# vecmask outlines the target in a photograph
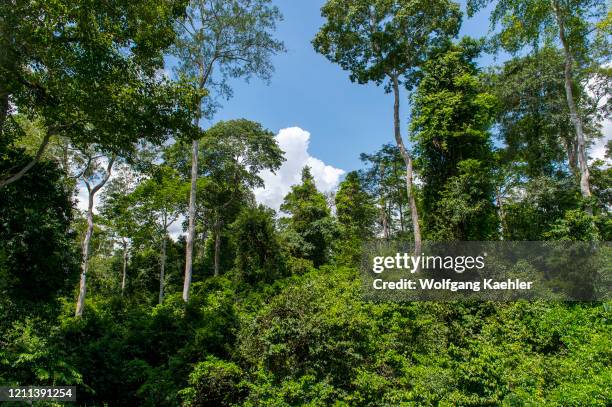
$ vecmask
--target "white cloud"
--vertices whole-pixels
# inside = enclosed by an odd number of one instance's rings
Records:
[[[292,186],[301,182],[301,171],[304,166],[309,166],[317,187],[321,192],[327,192],[335,190],[340,180],[341,175],[346,171],[326,164],[321,160],[310,155],[308,151],[310,137],[310,133],[298,127],[291,127],[280,130],[276,137],[279,146],[285,153],[286,160],[276,174],[266,170],[260,174],[265,183],[265,187],[254,190],[257,201],[277,210]]]

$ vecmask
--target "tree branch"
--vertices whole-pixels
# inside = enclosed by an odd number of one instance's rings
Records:
[[[20,170],[16,173],[11,175],[6,175],[0,178],[0,188],[5,186],[22,178],[25,173],[29,171],[36,163],[38,163],[44,152],[48,144],[51,137],[50,132],[46,132],[44,137],[33,159]]]
[[[105,176],[97,185],[95,185],[91,191],[91,193],[95,194],[97,192],[103,187],[110,177],[112,171],[112,167],[116,158],[117,157],[113,154],[108,163]]]

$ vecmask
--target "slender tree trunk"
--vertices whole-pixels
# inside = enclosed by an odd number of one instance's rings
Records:
[[[196,192],[197,188],[198,168],[198,160],[199,138],[192,141],[192,159],[190,196],[188,212],[188,225],[186,247],[185,271],[183,291],[183,299],[186,303],[189,300],[190,288],[192,278],[193,252],[195,237]],[[217,58],[214,57],[209,66],[209,70],[205,70],[203,66],[199,65],[198,71],[199,77],[199,89],[204,90],[207,84],[207,80],[212,72],[212,65]],[[201,97],[196,104],[198,111],[195,118],[195,125],[199,126],[201,115]]]
[[[87,228],[84,240],[82,244],[82,256],[81,271],[79,293],[78,300],[77,300],[75,316],[80,317],[83,313],[86,291],[86,279],[88,270],[89,250],[90,243],[93,232],[94,223],[93,222],[93,209],[94,195],[90,191],[88,199],[87,222]]]
[[[122,277],[121,290],[121,294],[123,297],[125,291],[126,281],[127,269],[128,257],[127,242],[124,238],[123,241],[123,260]]]
[[[391,75],[394,97],[394,135],[402,156],[406,165],[406,185],[410,208],[414,239],[415,249],[415,254],[420,255],[422,243],[419,221],[419,217],[415,198],[412,190],[413,178],[413,164],[412,159],[402,140],[400,128],[399,110],[400,96],[399,84],[397,75]]]
[[[505,208],[501,192],[501,189],[498,185],[495,190],[496,192],[496,198],[498,205],[499,214],[501,227],[501,240],[504,240],[504,234],[507,230],[506,219],[506,215]]]
[[[591,196],[590,184],[584,132],[582,120],[578,112],[573,92],[573,82],[572,63],[573,59],[571,53],[565,34],[565,29],[563,17],[561,16],[559,8],[556,2],[552,0],[552,4],[559,29],[559,36],[563,47],[565,59],[564,74],[564,81],[566,97],[570,113],[570,118],[574,126],[576,134],[577,154],[578,168],[580,172],[580,189],[583,197],[588,198]],[[593,210],[589,206],[589,211]]]
[[[101,189],[108,180],[111,174],[113,164],[114,164],[115,157],[113,156],[109,161],[106,171],[105,177],[95,186],[92,189],[87,181],[85,181],[89,192],[88,197],[87,224],[87,228],[84,240],[82,246],[82,255],[81,272],[79,289],[79,293],[76,305],[75,316],[77,317],[81,317],[83,313],[85,303],[86,291],[86,281],[88,269],[89,251],[90,243],[94,228],[93,213],[94,198],[96,193]]]
[[[198,173],[198,156],[199,142],[197,139],[192,142],[192,157],[191,180],[190,198],[189,202],[188,217],[188,225],[186,247],[185,275],[184,280],[183,295],[183,299],[186,303],[189,299],[189,293],[192,276],[193,250],[194,245],[195,231],[196,198],[196,194]]]
[[[401,190],[401,186],[396,184],[398,189],[398,205],[400,221],[400,231],[403,232],[405,231],[404,222],[404,218],[402,201]],[[395,161],[393,164],[393,168],[394,176],[397,177],[397,167]]]
[[[160,263],[160,275],[159,298],[159,304],[163,303],[165,284],[165,273],[166,253],[167,239],[166,237],[167,231],[165,227],[164,230],[162,240],[161,250]]]
[[[220,256],[221,240],[220,225],[216,225],[215,230],[215,238],[214,261],[214,276],[218,276],[219,275],[220,265]]]

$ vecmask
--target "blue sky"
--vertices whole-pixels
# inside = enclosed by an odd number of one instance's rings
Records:
[[[277,37],[285,42],[287,52],[274,58],[275,72],[269,86],[259,80],[252,80],[248,84],[242,81],[233,81],[234,97],[224,102],[213,121],[242,118],[258,121],[275,133],[284,128],[296,126],[310,132],[309,153],[330,165],[348,171],[361,168],[359,154],[363,152],[373,152],[383,144],[393,140],[392,127],[392,97],[374,85],[360,85],[351,83],[346,72],[314,51],[310,42],[324,21],[320,16],[320,9],[325,0],[274,0],[284,16],[277,30]],[[465,15],[461,35],[484,36],[489,29],[488,14],[485,10],[469,20]],[[403,100],[403,132],[405,136],[407,120],[407,100]],[[493,63],[493,56],[483,56],[480,61],[485,65]],[[465,12],[465,3],[461,5]]]

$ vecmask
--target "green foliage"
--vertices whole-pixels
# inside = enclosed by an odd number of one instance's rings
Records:
[[[360,300],[359,281],[351,269],[324,269],[288,287],[259,312],[258,317],[242,328],[238,335],[238,349],[242,366],[248,366],[249,395],[243,405],[364,405],[515,405],[534,403],[540,405],[563,405],[563,397],[572,400],[573,405],[605,405],[612,397],[605,383],[610,376],[609,361],[610,336],[606,333],[609,314],[601,305],[569,305],[544,303],[470,304],[413,303],[409,304],[370,303]]]
[[[129,254],[128,273],[126,288],[126,293],[135,303],[154,304],[158,302],[160,269],[160,248],[158,239],[146,241],[132,247]],[[165,277],[165,292],[176,292],[183,283],[185,239],[176,242],[167,237]],[[118,293],[121,274],[120,264],[121,260],[117,255],[110,277],[117,283],[113,293]],[[92,285],[97,284],[95,275],[92,280]]]
[[[314,180],[309,168],[305,167],[302,171],[302,183],[292,186],[291,190],[284,199],[281,210],[292,217],[281,219],[285,227],[284,238],[291,254],[296,257],[302,257],[312,261],[315,267],[324,264],[329,257],[331,248],[331,243],[337,232],[337,227],[331,215],[325,196],[317,190]]]
[[[340,229],[340,241],[338,249],[341,263],[346,264],[357,264],[361,256],[361,251],[363,243],[368,239],[373,237],[373,226],[377,213],[372,197],[362,188],[361,181],[357,172],[350,172],[339,186],[335,198],[336,214]]]
[[[232,239],[229,228],[225,228],[219,232],[219,237],[220,247],[218,251],[219,261],[219,273],[223,274],[230,271],[234,266],[236,258],[236,248]],[[203,277],[213,276],[215,273],[215,263],[216,241],[217,237],[216,233],[212,233],[206,238],[202,252],[203,252],[197,263],[194,267],[198,270],[198,274]]]
[[[272,132],[266,129],[259,123],[244,119],[220,121],[206,131],[201,147],[203,170],[218,181],[225,177],[230,182],[250,188],[263,186],[263,182],[258,174],[263,170],[276,171],[284,160],[283,153],[280,149]]]
[[[514,171],[529,177],[553,176],[562,170],[568,157],[570,168],[576,169],[574,133],[570,123],[563,78],[563,58],[559,50],[551,47],[545,47],[530,55],[520,58],[514,58],[505,63],[499,73],[493,76],[491,88],[499,100],[499,105],[497,121],[501,140],[505,143],[501,156],[502,161],[515,166]]]
[[[181,393],[185,399],[184,405],[196,407],[217,406],[228,406],[235,405],[240,402],[244,395],[244,390],[241,386],[241,380],[243,373],[239,366],[233,363],[213,358],[209,358],[208,360],[198,363],[189,377],[189,382],[192,387],[181,390]]]
[[[356,236],[363,239],[371,236],[372,230],[372,225],[375,214],[375,209],[370,196],[363,189],[357,172],[350,172],[339,186],[335,198],[336,212],[338,221],[343,229],[344,236]]]
[[[175,170],[167,166],[159,166],[153,170],[148,179],[143,179],[129,195],[125,197],[128,201],[127,211],[137,225],[137,229],[142,233],[149,228],[149,235],[165,236],[169,228],[183,211],[188,194],[188,186],[182,182]]]
[[[492,187],[490,180],[490,169],[480,161],[472,159],[466,159],[459,162],[457,166],[458,174],[448,179],[439,195],[433,215],[435,219],[430,232],[433,240],[443,241],[458,240],[494,240],[497,234],[498,219],[491,199]]]
[[[97,3],[61,0],[42,3],[19,1],[3,2],[0,8],[0,71],[3,79],[0,85],[0,133],[4,142],[19,133],[19,126],[8,126],[12,122],[7,103],[9,97],[20,113],[31,119],[42,118],[48,136],[65,136],[77,145],[99,144],[106,150],[129,153],[133,150],[133,143],[142,137],[153,142],[163,140],[173,131],[189,132],[194,91],[189,87],[159,79],[155,71],[163,66],[163,53],[175,39],[172,23],[184,10],[185,2],[181,0],[131,1],[118,1],[110,3]]]
[[[108,182],[101,195],[101,204],[99,210],[104,220],[104,224],[108,225],[110,229],[116,236],[117,240],[124,241],[134,236],[138,228],[137,221],[137,216],[131,212],[130,206],[131,202],[129,195],[133,191],[135,182],[130,175],[123,173]]]
[[[189,120],[212,117],[218,96],[230,96],[230,78],[270,77],[272,56],[284,48],[271,34],[281,14],[269,0],[194,0],[189,3],[174,0],[94,2],[58,0],[43,2],[12,0],[0,4],[0,182],[32,161],[41,146],[51,143],[37,164],[19,180],[0,187],[0,383],[20,385],[77,385],[78,405],[187,406],[488,406],[493,405],[612,406],[611,303],[497,302],[366,302],[357,266],[365,240],[411,237],[404,159],[397,147],[387,144],[373,154],[362,154],[365,170],[348,173],[335,195],[335,213],[307,167],[280,206],[286,217],[255,203],[254,189],[264,187],[261,171],[276,171],[285,159],[271,132],[249,119],[222,121],[201,132]],[[499,0],[491,18],[501,26],[492,43],[513,52],[533,45],[532,54],[514,58],[485,76],[475,62],[483,44],[467,39],[450,44],[460,25],[459,5],[449,0],[328,0],[321,10],[325,23],[312,43],[317,51],[350,72],[354,82],[416,87],[410,125],[416,156],[416,196],[427,238],[438,240],[611,240],[611,167],[601,160],[590,163],[592,197],[584,200],[577,185],[576,146],[566,107],[562,54],[555,48],[559,21],[564,21],[576,73],[573,86],[588,141],[594,139],[610,104],[597,106],[597,97],[609,94],[610,68],[597,66],[610,51],[606,48],[611,16],[602,14],[602,1]],[[96,216],[89,261],[87,310],[81,318],[73,317],[79,246],[87,221],[74,210],[70,159],[76,149],[94,154],[121,153],[122,172],[108,183]],[[186,206],[192,157],[198,164],[195,263],[190,300],[181,297],[186,244],[184,237],[170,237]],[[178,60],[178,81],[170,84],[157,73],[170,46]],[[165,271],[165,299],[158,301],[162,264]],[[469,12],[488,4],[488,0],[469,1]],[[124,263],[129,276],[125,290],[119,288]],[[171,136],[177,142],[162,149],[155,145]],[[490,142],[492,128],[499,130],[500,146]],[[554,19],[550,11],[557,6],[562,19]],[[75,160],[85,166],[91,157],[84,155]],[[584,278],[581,266],[569,273]],[[188,145],[191,140],[198,149],[194,156]],[[95,165],[84,176],[95,177]]]
[[[582,0],[570,2],[566,2],[543,0],[523,0],[517,1],[501,0],[496,3],[490,16],[492,28],[499,26],[500,30],[492,38],[493,45],[515,53],[524,47],[537,48],[542,45],[548,45],[559,42],[559,21],[555,13],[555,9],[559,11],[560,18],[563,23],[566,37],[570,45],[575,62],[583,65],[593,54],[589,55],[590,51],[595,50],[594,44],[596,31],[592,29],[594,25],[602,20],[608,12],[606,2],[602,0]],[[492,2],[491,0],[469,0],[468,5],[468,15],[472,15]]]
[[[281,251],[281,247],[274,223],[273,212],[262,206],[255,208],[247,208],[242,211],[231,227],[236,251],[236,268],[244,280],[251,284],[262,282],[269,283],[284,275],[286,266]]]
[[[28,318],[15,321],[0,335],[0,342],[4,345],[0,350],[0,381],[17,385],[71,385],[82,384],[82,378],[76,367],[66,362],[69,357],[65,349],[58,346],[61,336],[60,332],[53,324],[38,318]]]
[[[313,270],[314,268],[313,262],[310,260],[289,256],[286,260],[287,264],[287,269],[289,270],[289,274],[299,276],[307,273]]]
[[[545,240],[544,235],[556,220],[562,218],[567,210],[575,209],[579,204],[579,192],[573,179],[565,177],[561,178],[537,177],[526,182],[516,193],[509,196],[504,204],[504,238],[508,240]]]
[[[229,226],[244,207],[254,200],[251,189],[263,186],[263,181],[258,174],[264,170],[274,171],[278,169],[284,160],[283,154],[274,138],[273,133],[263,127],[258,123],[243,119],[219,122],[206,131],[205,136],[201,141],[199,155],[201,176],[206,178],[200,184],[200,195],[204,198],[199,208],[206,228],[216,234],[223,234],[223,230]]]
[[[142,304],[126,302],[118,297],[91,297],[83,318],[72,318],[72,307],[66,307],[66,316],[62,316],[61,333],[61,346],[71,351],[67,359],[72,365],[78,366],[85,386],[78,389],[81,403],[98,405],[105,403],[123,405],[174,406],[179,404],[177,390],[186,386],[191,364],[205,359],[206,355],[227,356],[227,344],[231,343],[232,333],[236,320],[232,298],[234,294],[227,279],[194,284],[194,294],[191,302],[186,306],[178,293],[168,295],[164,303],[152,308]]]
[[[0,189],[0,291],[15,302],[32,306],[53,302],[57,297],[71,292],[73,282],[78,272],[78,261],[77,248],[73,246],[71,190],[64,185],[65,177],[53,162],[43,161],[36,165],[33,173],[27,173],[21,182],[12,184]],[[0,171],[20,164],[29,158],[22,153],[10,152],[0,157]]]
[[[495,236],[496,226],[490,168],[492,161],[489,129],[492,125],[496,100],[494,96],[486,91],[478,75],[478,71],[473,60],[479,54],[480,43],[467,38],[430,60],[423,66],[423,76],[414,97],[413,118],[411,125],[420,177],[424,180],[423,198],[425,229],[428,236],[435,240],[487,240]]]
[[[363,302],[358,275],[353,269],[325,267],[288,280],[278,289],[260,297],[251,292],[238,302],[230,281],[221,278],[195,284],[193,300],[185,307],[178,293],[152,309],[122,306],[119,302],[93,297],[83,318],[74,320],[70,304],[55,334],[34,340],[33,330],[19,325],[2,339],[11,338],[10,352],[22,346],[22,361],[19,371],[46,374],[35,366],[53,370],[62,383],[76,365],[86,387],[78,388],[81,404],[178,405],[182,398],[184,405],[364,405],[566,405],[608,405],[612,399],[609,389],[611,348],[609,308],[601,304],[507,303],[452,304],[420,302],[406,304]],[[64,362],[49,362],[51,356]],[[59,349],[70,349],[68,356]]]
[[[361,153],[360,160],[369,166],[364,169],[360,170],[360,178],[365,190],[374,197],[378,208],[377,230],[384,238],[395,237],[400,238],[407,235],[407,231],[412,227],[410,220],[404,168],[405,164],[397,146],[390,144],[385,144],[376,152],[372,154]],[[414,186],[415,191],[420,192],[418,188]]]
[[[563,218],[556,220],[548,231],[544,233],[544,237],[551,240],[560,241],[566,240],[573,241],[593,241],[600,240],[600,236],[593,217],[581,209],[573,209],[565,212]]]
[[[236,78],[243,78],[247,80],[254,76],[268,80],[273,70],[271,57],[285,50],[283,43],[272,36],[277,23],[282,17],[277,7],[270,4],[270,0],[190,0],[185,13],[175,23],[177,38],[172,47],[172,53],[178,60],[177,74],[180,78],[195,88],[209,92],[206,96],[201,94],[197,103],[196,116],[211,118],[217,109],[217,96],[228,97],[233,94],[227,79]]]
[[[380,85],[388,76],[394,75],[404,77],[407,85],[414,84],[415,77],[413,75],[430,51],[458,33],[461,19],[461,14],[458,3],[448,0],[422,1],[411,1],[405,0],[372,2],[367,0],[352,1],[346,0],[328,0],[320,11],[326,21],[312,42],[315,50],[350,73],[350,80],[362,84],[372,81]]]
[[[259,123],[244,119],[220,121],[207,130],[199,144],[198,163],[199,176],[197,188],[198,203],[197,208],[199,224],[198,233],[210,233],[206,248],[206,257],[200,260],[199,266],[203,266],[207,273],[214,268],[217,247],[214,240],[219,237],[221,243],[216,256],[220,258],[218,271],[225,272],[233,265],[232,249],[226,247],[229,236],[229,226],[243,209],[254,204],[253,188],[264,186],[259,174],[265,170],[275,172],[284,160],[283,153],[280,149],[272,132],[264,128]],[[178,143],[165,151],[165,157],[170,165],[178,171],[186,181],[189,177],[191,168],[190,161],[190,151],[186,144]]]
[[[604,214],[609,213],[609,209],[612,207],[612,166],[608,165],[601,160],[596,160],[590,164],[590,177],[593,195],[595,196],[596,206],[599,213]]]

